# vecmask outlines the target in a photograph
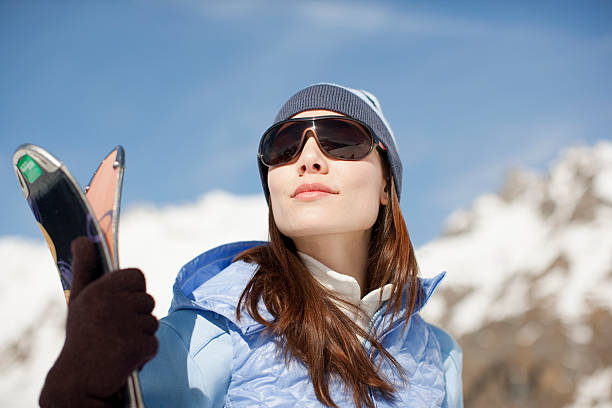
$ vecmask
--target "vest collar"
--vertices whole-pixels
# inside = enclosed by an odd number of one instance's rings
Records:
[[[246,335],[262,331],[265,327],[250,316],[244,307],[241,311],[241,320],[236,319],[236,307],[243,290],[257,269],[257,265],[233,260],[238,254],[249,248],[268,243],[261,241],[244,241],[223,245],[210,250],[198,256],[184,266],[178,274],[173,288],[174,294],[169,313],[181,309],[209,310],[223,316],[233,323]],[[426,279],[418,278],[419,290],[413,314],[417,313],[423,308],[435,291],[447,272],[443,272],[435,277]],[[261,300],[258,309],[262,317],[266,320],[271,321],[272,317]],[[401,316],[407,306],[405,297],[399,315]]]

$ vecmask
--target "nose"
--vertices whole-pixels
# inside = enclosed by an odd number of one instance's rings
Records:
[[[320,173],[324,174],[328,172],[328,163],[327,159],[320,149],[315,137],[315,135],[312,129],[307,129],[304,137],[306,140],[304,146],[296,163],[298,167],[299,176],[309,173]]]

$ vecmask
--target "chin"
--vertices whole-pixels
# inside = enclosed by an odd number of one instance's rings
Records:
[[[363,223],[355,224],[354,222],[340,223],[321,222],[320,219],[318,222],[304,223],[298,223],[294,222],[290,225],[283,226],[277,225],[277,226],[282,234],[292,239],[297,238],[313,237],[326,235],[345,234],[350,234],[358,232],[363,232],[371,228],[372,224],[368,223]]]
[[[374,212],[363,212],[347,211],[346,208],[335,209],[335,211],[330,211],[330,207],[320,206],[312,206],[308,208],[303,208],[296,211],[286,212],[279,219],[275,218],[277,227],[282,234],[290,238],[301,238],[311,236],[352,233],[360,231],[365,231],[371,228],[375,222],[378,214]]]

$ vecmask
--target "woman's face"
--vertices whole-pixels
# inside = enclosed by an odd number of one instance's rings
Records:
[[[388,201],[381,160],[376,149],[363,159],[358,161],[348,161],[332,159],[322,153],[313,137],[309,137],[298,157],[288,164],[268,169],[268,178],[271,206],[276,224],[281,233],[291,238],[300,238],[319,235],[363,232],[370,229],[376,221],[381,204],[386,205]],[[323,110],[313,110],[298,113],[294,118],[333,115],[343,116],[334,112]]]

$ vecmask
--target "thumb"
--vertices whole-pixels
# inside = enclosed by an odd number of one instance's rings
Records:
[[[77,238],[71,242],[72,262],[73,279],[69,302],[74,301],[79,294],[87,285],[101,276],[103,272],[100,256],[98,249],[95,245],[89,238],[83,236]]]

